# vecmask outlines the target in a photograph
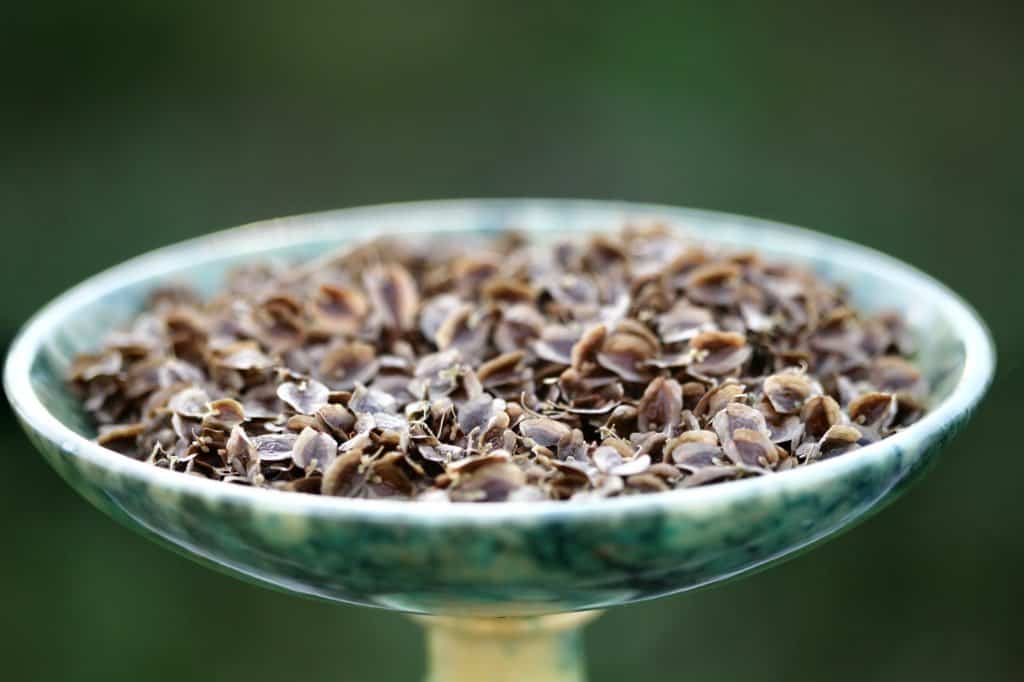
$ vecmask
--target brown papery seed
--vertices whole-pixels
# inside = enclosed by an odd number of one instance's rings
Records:
[[[775,411],[781,414],[790,414],[798,412],[812,392],[812,385],[805,375],[794,373],[783,373],[769,376],[764,380],[763,391]]]
[[[411,328],[415,323],[420,300],[417,285],[408,271],[398,263],[373,267],[364,274],[364,285],[376,309],[382,316],[385,326],[400,331]]]
[[[667,431],[678,425],[680,421],[683,401],[682,396],[682,388],[676,380],[663,377],[657,377],[647,387],[638,404],[638,426],[641,431]]]
[[[336,457],[338,448],[336,441],[329,435],[320,432],[307,426],[299,435],[293,445],[292,452],[292,458],[296,465],[302,468],[311,468],[322,471],[329,467]]]
[[[331,496],[349,496],[359,487],[363,479],[359,472],[362,456],[361,450],[354,449],[338,456],[334,461],[329,464],[324,473],[321,483],[321,494]]]
[[[571,431],[570,427],[553,419],[540,417],[524,420],[519,425],[519,431],[525,436],[543,447],[555,447],[561,438],[570,435]]]
[[[336,344],[327,350],[319,365],[319,370],[324,379],[336,390],[352,389],[357,384],[365,384],[370,382],[378,372],[379,366],[375,349],[371,344],[358,342]]]
[[[698,361],[690,365],[691,371],[700,375],[721,376],[737,371],[750,356],[751,350],[742,334],[731,332],[708,331],[695,336],[690,342],[690,347],[698,352]]]
[[[279,398],[298,413],[310,415],[328,403],[330,391],[324,384],[311,379],[307,379],[296,382],[285,382],[279,386],[276,393]]]
[[[842,418],[842,411],[838,403],[830,396],[817,396],[812,398],[804,405],[801,416],[804,422],[806,433],[815,439],[820,438],[834,425],[839,423]]]
[[[323,284],[319,288],[313,301],[312,308],[317,321],[324,327],[335,333],[349,335],[358,333],[369,310],[369,305],[365,297],[358,291],[329,284]]]

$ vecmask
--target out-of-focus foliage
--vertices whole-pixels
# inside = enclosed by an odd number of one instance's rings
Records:
[[[1024,467],[1009,432],[1022,407],[1017,231],[1024,206],[1019,175],[1024,107],[1021,11],[1005,3],[940,6],[796,2],[781,8],[758,3],[511,3],[465,2],[169,3],[145,0],[125,4],[17,3],[0,20],[0,234],[0,340],[5,346],[30,312],[71,283],[136,253],[213,229],[265,217],[388,200],[458,196],[598,196],[698,205],[780,219],[848,237],[897,255],[936,275],[971,300],[990,323],[1000,349],[1000,375],[987,403],[926,479],[895,506],[858,529],[781,567],[720,588],[612,611],[588,631],[592,680],[905,680],[1020,679],[1024,670],[1018,639],[1023,512],[1017,500]],[[414,626],[393,614],[313,603],[251,587],[201,568],[121,529],[80,500],[36,457],[5,406],[0,416],[4,604],[0,612],[0,656],[12,680],[279,680],[301,671],[305,680],[418,679],[423,649]],[[390,646],[409,654],[381,655]]]

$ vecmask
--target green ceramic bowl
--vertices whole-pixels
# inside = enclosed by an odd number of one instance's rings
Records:
[[[809,231],[755,219],[671,207],[595,201],[525,199],[445,201],[366,207],[265,222],[222,232],[154,251],[86,280],[45,307],[26,325],[10,351],[3,377],[7,394],[28,434],[50,464],[83,496],[116,519],[205,563],[268,586],[334,601],[446,616],[526,616],[600,608],[696,588],[758,568],[800,550],[852,524],[897,495],[927,465],[969,417],[991,380],[995,362],[992,340],[975,312],[957,295],[927,275],[876,251]],[[901,308],[920,337],[920,363],[934,388],[932,409],[920,422],[894,436],[856,452],[796,470],[701,488],[601,501],[432,505],[396,501],[331,498],[238,487],[158,469],[93,444],[93,430],[62,379],[74,354],[97,347],[105,333],[137,313],[149,289],[168,280],[185,280],[206,291],[216,288],[226,270],[239,262],[272,257],[304,259],[351,241],[382,235],[445,241],[515,226],[543,238],[617,227],[625,219],[659,218],[708,242],[755,249],[769,257],[803,262],[828,278],[846,283],[861,308]]]

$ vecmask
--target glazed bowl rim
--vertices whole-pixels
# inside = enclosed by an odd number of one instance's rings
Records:
[[[379,204],[266,220],[222,230],[152,250],[93,275],[53,299],[27,321],[12,344],[5,364],[3,384],[9,401],[24,426],[73,457],[82,459],[115,475],[139,480],[163,492],[195,496],[210,502],[251,506],[265,513],[323,517],[364,517],[368,520],[399,519],[404,523],[427,524],[458,522],[503,524],[665,510],[698,511],[766,494],[781,494],[814,488],[927,442],[963,420],[981,399],[991,382],[995,367],[995,347],[987,327],[970,305],[945,285],[909,264],[869,247],[804,228],[735,214],[663,205],[605,200],[524,198],[520,199],[455,199]],[[866,269],[882,272],[903,286],[925,291],[939,304],[965,349],[964,365],[954,388],[918,422],[900,432],[855,452],[781,473],[689,489],[600,500],[430,504],[429,509],[413,501],[381,499],[371,500],[321,496],[232,485],[158,468],[107,449],[77,433],[49,411],[33,387],[30,372],[47,339],[81,306],[143,280],[172,275],[185,263],[194,264],[196,258],[214,261],[225,257],[214,245],[231,246],[233,256],[250,251],[267,253],[314,239],[334,222],[347,217],[391,216],[426,210],[493,209],[506,206],[511,210],[577,208],[609,212],[609,216],[636,212],[698,222],[728,221],[751,230],[763,230],[829,246],[830,258],[858,256]],[[436,232],[461,232],[466,228],[438,228]]]

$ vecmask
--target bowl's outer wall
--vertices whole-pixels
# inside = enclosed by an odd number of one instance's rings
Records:
[[[419,612],[500,614],[539,613],[598,607],[659,596],[729,578],[795,552],[859,519],[910,482],[969,415],[970,404],[928,428],[916,428],[860,453],[785,474],[697,490],[633,498],[633,504],[602,503],[591,513],[562,513],[568,508],[496,519],[489,510],[448,515],[446,510],[399,503],[403,513],[361,512],[358,506],[308,506],[300,494],[232,490],[228,495],[223,484],[183,485],[185,477],[138,464],[41,425],[21,406],[24,426],[52,466],[88,500],[115,518],[202,561],[269,586],[326,599]],[[916,326],[927,329],[921,356],[940,397],[951,391],[964,370],[964,348],[940,304],[924,305],[933,283],[909,277],[920,291],[906,290],[907,273],[885,257],[819,235],[734,216],[602,202],[494,201],[490,202],[445,202],[344,211],[275,222],[172,247],[100,276],[56,305],[72,308],[31,360],[32,387],[46,408],[80,434],[87,428],[63,387],[62,373],[72,353],[97,345],[102,332],[130,316],[151,286],[171,275],[184,276],[206,290],[215,286],[227,264],[261,253],[307,255],[360,236],[395,231],[419,233],[445,227],[463,236],[513,225],[549,233],[603,228],[627,218],[664,217],[705,238],[800,259],[850,285],[859,303],[873,308],[916,301],[907,311]]]
[[[91,503],[126,525],[183,550],[193,558],[266,585],[331,600],[426,613],[529,614],[602,607],[682,591],[727,578],[776,560],[849,525],[910,481],[943,442],[940,433],[913,455],[899,451],[873,465],[854,469],[826,483],[777,494],[752,495],[727,504],[710,505],[699,514],[655,498],[642,510],[565,520],[556,516],[498,526],[470,521],[429,525],[367,515],[342,518],[266,511],[233,498],[215,499],[176,493],[68,455],[29,429],[34,442],[55,470]]]

